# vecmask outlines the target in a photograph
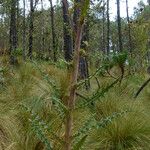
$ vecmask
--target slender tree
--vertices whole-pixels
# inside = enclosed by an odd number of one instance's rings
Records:
[[[63,20],[64,36],[64,45],[65,59],[66,61],[70,61],[72,60],[73,46],[72,36],[71,25],[69,15],[68,6],[69,8],[68,1],[66,0],[62,0],[63,12]]]
[[[26,0],[23,0],[23,38],[22,36],[23,40],[23,60],[27,59],[26,58],[26,15],[25,17],[26,13]]]
[[[17,0],[11,0],[11,10],[10,25],[10,64],[14,64],[13,65],[17,63],[17,59],[15,55],[15,52],[17,48],[17,28],[16,17],[17,9],[16,4],[17,6]]]
[[[29,27],[29,47],[28,56],[31,60],[32,58],[33,44],[33,29],[34,31],[33,21],[34,7],[33,0],[30,0],[30,14]]]
[[[44,13],[43,15],[44,11],[43,4],[43,0],[41,0],[41,19],[40,17],[41,21],[41,50],[40,55],[42,56],[40,56],[42,59],[44,52],[45,43],[44,30]]]
[[[131,55],[132,52],[132,42],[131,33],[131,29],[130,22],[129,13],[128,0],[126,0],[126,6],[127,18],[128,28],[128,32],[129,46],[129,51]]]
[[[107,56],[109,54],[110,50],[110,22],[109,9],[109,0],[107,0]]]
[[[118,30],[119,44],[119,51],[122,52],[123,51],[122,38],[121,26],[121,22],[120,11],[120,0],[117,0],[117,18],[118,26]]]
[[[102,44],[103,52],[106,53],[106,47],[105,34],[105,19],[106,21],[105,16],[105,0],[103,0],[103,12],[102,10],[103,16],[103,21],[102,34]]]
[[[89,76],[89,68],[87,57],[85,53],[85,55],[81,53],[80,58],[79,67],[80,75],[82,79],[87,79]],[[85,23],[83,27],[83,32],[81,42],[81,48],[86,54],[88,50],[88,46],[87,44],[89,41],[89,21],[87,16]],[[90,88],[90,80],[86,80],[85,85],[86,90],[89,90]]]
[[[121,29],[121,24],[120,9],[120,0],[117,0],[117,16],[118,30],[118,34],[119,40],[118,38],[119,44],[119,52],[123,52],[122,37],[122,32],[121,31],[122,27]],[[124,63],[120,62],[119,66],[121,71],[120,81],[120,85],[124,76]]]
[[[56,35],[55,30],[54,17],[54,7],[52,1],[53,0],[49,0],[50,2],[50,6],[51,10],[50,14],[51,18],[51,26],[52,34],[53,48],[53,57],[55,63],[57,61],[56,50],[57,52],[56,41]]]

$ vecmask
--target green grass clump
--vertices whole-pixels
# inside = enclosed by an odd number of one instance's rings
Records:
[[[69,83],[69,74],[67,74],[67,70],[56,65],[45,63],[35,63],[27,62],[12,69],[10,66],[5,66],[5,71],[1,75],[3,78],[3,83],[0,89],[0,150],[44,150],[48,149],[59,150],[63,149],[64,145],[65,127],[65,116],[68,111],[65,106],[68,97]],[[76,107],[73,113],[74,118],[73,135],[72,144],[74,149],[93,150],[150,150],[150,120],[149,113],[150,115],[149,102],[149,89],[148,85],[137,99],[133,99],[134,94],[140,85],[144,81],[145,77],[136,75],[134,76],[125,78],[120,86],[117,82],[115,84],[111,85],[116,80],[109,78],[101,77],[97,77],[100,83],[98,87],[96,80],[92,78],[91,83],[92,89],[89,91],[85,91],[81,85],[77,92],[83,96],[77,96]]]
[[[108,150],[139,150],[141,149],[146,150],[150,149],[150,118],[148,114],[149,112],[146,110],[144,105],[142,101],[137,101],[134,99],[130,99],[130,96],[128,95],[125,96],[124,94],[119,96],[117,92],[114,92],[114,88],[110,93],[108,93],[106,97],[102,98],[101,102],[97,103],[96,108],[96,119],[97,121],[101,121],[102,119],[107,117],[111,118],[112,114],[121,112],[123,110],[127,110],[126,113],[110,120],[110,123],[103,127],[92,130],[87,143],[88,147],[86,147],[87,149]]]

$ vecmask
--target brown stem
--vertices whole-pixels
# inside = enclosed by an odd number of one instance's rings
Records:
[[[69,111],[67,113],[66,118],[66,122],[65,126],[66,124],[65,133],[65,139],[66,143],[65,146],[65,150],[71,150],[72,135],[73,121],[73,113],[75,106],[76,92],[77,82],[79,63],[79,54],[81,42],[82,33],[83,25],[81,24],[80,23],[77,30],[77,34],[75,44],[75,52],[73,60],[73,70],[71,71],[70,86],[70,90],[69,90],[70,92],[68,102],[68,107]]]

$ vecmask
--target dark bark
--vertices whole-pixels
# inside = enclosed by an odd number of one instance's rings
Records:
[[[23,0],[23,51],[22,56],[23,54],[23,60],[26,60],[26,24],[25,26],[26,22],[26,18],[25,15],[26,11],[25,8],[26,2],[27,1]]]
[[[20,16],[19,11],[19,0],[17,0],[16,9],[16,29],[19,29],[19,16],[20,18],[19,14]],[[19,36],[18,38],[19,30],[16,30],[16,35],[17,43],[17,47],[19,46],[18,43],[19,45],[18,40]]]
[[[17,26],[16,19],[16,15],[17,7],[16,9],[17,1],[18,0],[12,0],[11,3],[11,11],[10,26],[10,64],[14,64],[13,65],[17,63],[17,59],[15,55],[15,52],[17,48]]]
[[[139,89],[135,95],[134,98],[137,98],[138,96],[141,92],[148,84],[150,82],[150,78],[146,80]]]
[[[102,48],[104,53],[106,53],[106,47],[105,34],[105,0],[103,0],[103,23],[102,36]]]
[[[80,8],[80,4],[81,0],[74,0],[74,12],[73,17],[74,31],[74,39],[75,39],[77,32],[77,23],[79,18],[80,12],[81,11]]]
[[[63,24],[64,32],[64,47],[65,59],[66,61],[70,61],[72,60],[73,46],[72,36],[71,25],[69,17],[68,6],[69,8],[67,0],[62,0],[63,10],[63,20],[64,26]]]
[[[33,0],[30,0],[30,14],[29,27],[29,47],[28,56],[31,60],[32,59],[33,45],[33,32],[34,28],[33,23],[33,17],[34,11]]]
[[[87,56],[80,56],[80,64],[79,68],[80,72],[80,75],[82,79],[86,79],[89,78],[89,67],[88,63]],[[81,49],[85,50],[86,53],[88,50],[88,48],[85,42],[89,42],[89,27],[88,18],[86,22],[84,25],[83,30],[83,34],[81,42]],[[89,90],[90,88],[90,80],[86,80],[85,84],[86,90]]]
[[[122,52],[123,51],[122,38],[121,26],[121,22],[120,11],[120,0],[117,0],[117,15],[118,29],[118,36],[119,40],[118,38],[119,42],[119,51]]]
[[[109,9],[109,0],[107,0],[107,55],[109,55],[110,49],[110,22]]]
[[[117,16],[118,30],[118,36],[119,40],[118,38],[119,44],[119,52],[123,52],[122,38],[121,25],[120,9],[120,0],[117,0]],[[119,66],[121,71],[120,82],[120,86],[122,81],[123,80],[125,71],[124,68],[124,63],[120,63]]]
[[[41,48],[40,57],[42,60],[44,53],[45,42],[44,31],[44,17],[43,13],[44,11],[43,4],[43,0],[41,0],[41,19],[40,17],[41,21]]]
[[[50,11],[51,21],[51,26],[52,34],[53,48],[53,57],[55,63],[57,60],[56,52],[57,53],[56,39],[55,27],[54,20],[54,9],[53,5],[52,0],[48,0],[50,1],[51,13]]]

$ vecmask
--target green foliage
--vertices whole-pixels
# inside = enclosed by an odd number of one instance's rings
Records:
[[[81,15],[79,25],[83,25],[88,12],[87,30],[89,38],[82,43],[88,47],[88,53],[81,49],[80,56],[88,56],[90,73],[89,78],[80,81],[73,87],[77,88],[77,95],[75,108],[71,112],[68,108],[68,101],[71,84],[70,81],[70,71],[68,74],[67,69],[72,66],[72,62],[68,63],[63,58],[62,45],[63,47],[63,30],[64,26],[63,22],[61,6],[57,4],[54,8],[54,18],[56,38],[56,44],[59,54],[58,62],[48,61],[53,58],[52,39],[49,18],[49,9],[41,11],[37,9],[34,13],[33,52],[33,57],[38,58],[36,62],[22,62],[22,23],[23,19],[22,10],[19,9],[17,13],[17,40],[18,48],[13,52],[13,56],[17,56],[20,64],[16,68],[8,65],[8,56],[5,56],[8,52],[9,48],[9,34],[8,34],[10,15],[10,0],[2,0],[0,3],[0,52],[4,57],[0,59],[0,149],[5,150],[35,150],[52,149],[57,150],[64,149],[64,145],[69,141],[64,141],[65,137],[66,117],[70,111],[74,121],[72,132],[71,142],[73,150],[77,150],[81,149],[86,150],[133,150],[137,149],[150,150],[150,104],[149,100],[150,92],[148,85],[140,96],[135,102],[132,98],[141,84],[148,76],[141,68],[145,68],[148,61],[146,57],[149,50],[149,40],[150,22],[149,15],[150,11],[149,7],[140,2],[134,17],[131,17],[129,25],[126,19],[122,19],[122,41],[124,50],[129,50],[128,28],[130,25],[131,31],[131,37],[132,55],[129,59],[129,52],[125,51],[122,53],[118,52],[117,21],[110,21],[110,35],[111,51],[107,57],[102,50],[106,49],[106,18],[101,18],[106,12],[106,3],[102,4],[99,0],[91,5],[89,0],[84,0],[79,7]],[[133,68],[135,74],[125,78],[120,86],[117,84],[120,77],[120,70],[122,66]],[[88,79],[91,83],[91,90],[85,91],[82,86]],[[71,4],[69,5],[70,17],[71,17],[74,9]],[[26,15],[25,21],[27,27],[30,15]],[[71,35],[73,29],[66,27]],[[25,42],[26,51],[28,48],[28,42]],[[95,79],[96,78],[99,82],[98,89]],[[46,21],[41,23],[41,18]],[[28,33],[28,27],[24,31]],[[72,17],[70,19],[71,23],[72,25]],[[140,72],[135,71],[140,70]]]
[[[4,131],[0,135],[0,144],[7,148],[18,150],[25,148],[33,150],[40,143],[44,149],[62,149],[65,143],[64,138],[64,133],[65,117],[68,110],[67,109],[64,101],[67,96],[68,87],[67,78],[68,80],[65,69],[61,69],[53,65],[37,63],[27,63],[13,70],[6,69],[8,73],[4,72],[4,76],[6,80],[6,89],[0,93],[0,113],[5,114],[0,119],[0,130]],[[118,80],[106,79],[102,78],[103,82],[97,75],[101,69],[101,66],[97,71],[90,76],[92,85],[97,87],[93,81],[93,77],[97,76],[101,82],[100,88],[89,91],[83,102],[79,97],[76,102],[77,106],[74,111],[73,114],[75,122],[73,131],[72,142],[72,147],[74,150],[81,149],[114,149],[116,150],[123,149],[143,148],[148,147],[149,139],[149,109],[141,102],[137,101],[133,102],[130,98],[135,87],[137,88],[145,78],[139,75],[133,76],[128,79],[124,79],[121,87],[117,87]],[[81,91],[81,94],[87,94]],[[79,84],[84,83],[82,80]],[[79,91],[81,88],[79,85]]]
[[[22,49],[18,48],[14,51],[13,52],[12,54],[15,56],[21,56],[22,54]]]
[[[69,64],[68,62],[67,62],[63,59],[59,59],[56,63],[55,65],[59,68],[62,69],[66,69]]]
[[[80,108],[87,106],[90,106],[92,104],[93,106],[95,102],[99,100],[101,100],[101,98],[105,96],[106,92],[107,94],[109,90],[114,87],[114,85],[118,83],[119,80],[118,79],[116,80],[112,83],[111,84],[106,86],[105,88],[99,89],[94,92],[93,92],[92,96],[86,98],[86,102],[85,100],[84,103],[80,104],[82,105],[78,107]]]
[[[104,64],[103,66],[105,70],[108,70],[115,66],[123,64],[127,61],[127,55],[128,57],[127,52],[122,52],[124,53],[113,53],[108,56],[107,55],[104,59],[103,65]]]
[[[78,143],[74,146],[73,150],[80,150],[85,142],[87,138],[87,135],[86,135],[82,137]]]
[[[80,19],[80,23],[81,25],[84,24],[84,20],[87,15],[88,10],[90,5],[90,0],[84,0],[86,1],[82,1],[81,4],[81,8],[79,8],[81,11]]]
[[[33,120],[30,120],[32,128],[32,131],[35,133],[39,140],[41,140],[45,145],[47,150],[51,150],[51,148],[52,150],[51,145],[49,141],[46,137],[46,135],[42,132],[44,132],[43,129],[43,125],[45,125],[41,122],[40,121],[36,115],[35,119],[34,117]]]
[[[96,130],[94,134],[95,134],[93,138],[93,142],[95,142],[96,147],[100,149],[102,148],[107,149],[113,149],[117,150],[122,149],[122,150],[127,149],[138,149],[143,148],[143,149],[147,148],[149,149],[149,126],[144,118],[140,118],[142,117],[141,113],[140,116],[135,113],[128,113],[130,114],[121,117],[108,126],[103,130]],[[97,141],[97,145],[96,143]]]

